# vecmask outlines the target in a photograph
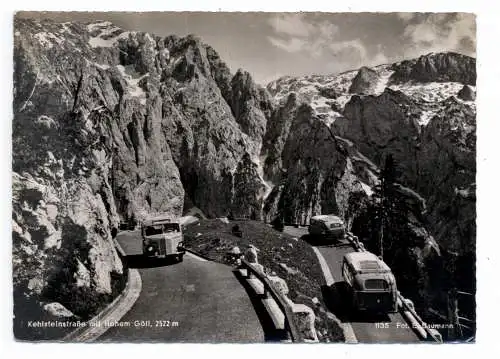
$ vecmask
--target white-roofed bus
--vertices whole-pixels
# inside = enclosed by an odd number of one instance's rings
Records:
[[[145,219],[142,223],[141,229],[143,254],[148,257],[165,258],[175,258],[175,261],[182,262],[185,251],[183,247],[183,236],[181,223],[167,215],[163,216],[158,216]]]
[[[352,252],[344,255],[342,263],[342,273],[352,305],[352,309],[362,311],[380,313],[398,312],[397,297],[397,290],[395,278],[392,272],[385,262],[384,262],[374,254],[369,252]]]

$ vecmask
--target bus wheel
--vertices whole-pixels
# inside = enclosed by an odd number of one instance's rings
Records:
[[[184,255],[183,254],[179,254],[177,257],[177,262],[183,262],[183,257]]]

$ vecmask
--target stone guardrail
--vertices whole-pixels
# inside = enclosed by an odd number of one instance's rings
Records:
[[[278,306],[285,318],[285,328],[289,334],[292,342],[302,342],[303,340],[294,319],[294,314],[283,294],[278,290],[277,290],[264,272],[244,259],[241,259],[241,263],[240,268],[247,270],[247,278],[256,277],[263,285],[264,289],[263,296],[265,298],[272,297]],[[271,317],[274,313],[269,313]]]
[[[398,306],[400,310],[405,318],[417,332],[423,340],[441,343],[443,342],[441,335],[437,330],[433,328],[429,328],[428,326],[415,311],[414,306],[411,300],[404,298],[398,290]],[[350,232],[346,232],[345,237],[357,251],[362,252],[366,251],[364,244],[359,241],[358,237],[354,235]]]

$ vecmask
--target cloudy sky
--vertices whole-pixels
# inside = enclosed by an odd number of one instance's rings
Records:
[[[474,56],[476,51],[476,27],[474,15],[463,13],[215,13],[172,13],[111,13],[22,13],[23,17],[51,18],[61,21],[81,21],[108,20],[125,29],[151,32],[161,36],[172,34],[183,36],[191,33],[199,36],[207,43],[214,47],[234,72],[240,67],[250,72],[256,81],[263,84],[280,76],[291,75],[335,73],[360,67],[393,62],[431,52],[452,51]]]

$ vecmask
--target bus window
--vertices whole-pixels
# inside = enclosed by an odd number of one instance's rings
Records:
[[[366,279],[364,283],[366,289],[369,290],[387,290],[389,289],[389,285],[388,284],[385,280],[381,279]]]
[[[347,282],[350,284],[351,284],[352,278],[352,274],[351,276],[350,270],[346,262],[344,260],[342,270],[343,276],[346,282]]]

